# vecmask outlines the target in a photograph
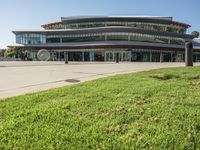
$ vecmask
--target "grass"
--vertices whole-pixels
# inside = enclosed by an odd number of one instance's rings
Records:
[[[118,75],[113,77],[105,78],[76,85],[55,89],[33,94],[10,98],[0,102],[0,149],[14,149],[16,150],[27,149],[93,149],[97,150],[110,149],[200,149],[200,67],[189,68],[183,68],[163,69],[132,74]]]

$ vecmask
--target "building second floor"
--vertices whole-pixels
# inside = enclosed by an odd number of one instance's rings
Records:
[[[54,44],[60,44],[58,43],[66,44],[80,42],[90,42],[111,41],[130,41],[143,42],[156,43],[174,45],[184,45],[186,41],[190,41],[194,38],[192,35],[184,34],[173,33],[159,32],[150,31],[141,29],[137,29],[124,27],[102,27],[104,28],[92,29],[87,29],[65,30],[52,30],[30,31],[13,31],[16,36],[16,43],[21,44],[27,45]]]

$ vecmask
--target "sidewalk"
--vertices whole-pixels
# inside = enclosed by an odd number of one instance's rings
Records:
[[[15,96],[21,95],[23,94],[36,92],[53,88],[55,88],[87,81],[119,74],[149,70],[162,68],[173,67],[184,66],[184,63],[134,63],[136,62],[130,63],[118,63],[120,64],[112,63],[71,63],[66,65],[62,62],[0,62],[0,70],[1,74],[0,81],[0,99]]]

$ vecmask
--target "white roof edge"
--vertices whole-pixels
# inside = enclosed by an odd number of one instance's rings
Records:
[[[61,20],[66,20],[77,19],[92,18],[112,18],[110,17],[115,18],[123,17],[132,18],[146,18],[159,19],[168,20],[172,20],[173,17],[167,16],[141,16],[143,15],[139,16],[130,16],[126,15],[128,16],[73,16],[65,17],[61,17]]]
[[[200,38],[195,38],[192,40],[196,41],[200,41]]]
[[[42,29],[40,30],[18,30],[12,31],[13,33],[18,32],[54,32],[59,31],[57,32],[61,31],[59,32],[66,31],[77,31],[84,30],[82,29],[57,29],[53,30],[47,29],[48,30]],[[88,28],[84,28],[85,31],[86,30],[90,30],[92,29],[103,28],[101,29],[106,28],[119,28],[118,26],[113,26],[111,27],[98,27]],[[122,26],[120,28],[133,28],[134,27],[130,27]]]
[[[16,47],[21,46],[19,47],[25,46],[23,44],[15,43],[8,45],[8,47]]]

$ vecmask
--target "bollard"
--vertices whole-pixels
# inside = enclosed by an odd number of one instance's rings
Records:
[[[193,47],[192,42],[189,42],[185,43],[185,64],[186,68],[188,66],[193,66]]]
[[[65,64],[68,64],[68,52],[64,52],[64,54]]]
[[[119,63],[119,53],[116,53],[116,63]]]

